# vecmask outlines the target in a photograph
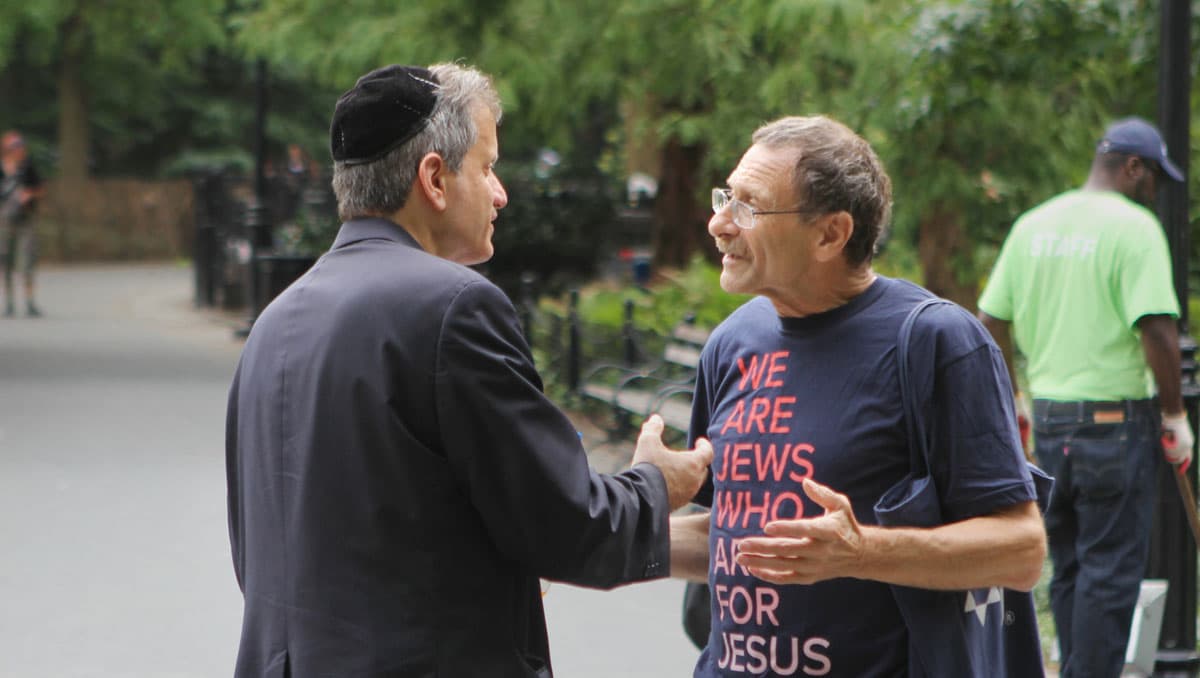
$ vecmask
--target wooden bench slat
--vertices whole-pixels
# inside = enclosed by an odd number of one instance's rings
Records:
[[[699,346],[703,346],[707,340],[710,332],[693,325],[682,324],[675,327],[672,332],[672,336],[678,340],[690,343]]]
[[[677,374],[652,370],[639,370],[631,368],[623,372],[623,381],[613,385],[602,382],[584,382],[579,388],[585,396],[605,402],[620,410],[643,417],[656,412],[662,416],[665,424],[675,430],[686,432],[690,426],[691,414],[690,385],[694,383],[695,371],[698,367],[702,348],[708,337],[708,331],[682,323],[673,329],[664,346],[661,360],[663,365],[675,365]]]
[[[595,399],[608,402],[612,402],[616,391],[615,387],[602,384],[597,384],[587,383],[582,386],[582,390],[584,394]]]
[[[668,399],[658,404],[657,409],[654,409],[655,401],[659,399],[659,394],[653,391],[628,389],[620,391],[608,386],[593,384],[585,387],[584,392],[591,397],[612,403],[629,412],[645,417],[656,412],[662,416],[665,424],[677,430],[686,432],[690,424],[691,416],[690,402],[684,402],[680,399]]]
[[[674,344],[668,344],[664,349],[663,358],[667,361],[675,364],[694,369],[698,367],[700,356],[700,350],[696,348]]]
[[[690,400],[686,403],[676,400],[669,399],[660,404],[658,412],[663,418],[665,424],[670,427],[686,433],[690,427],[691,417],[691,405]]]
[[[639,390],[633,390],[627,389],[619,392],[616,397],[616,404],[624,409],[633,413],[648,416],[650,407],[653,403],[655,396],[654,392]]]

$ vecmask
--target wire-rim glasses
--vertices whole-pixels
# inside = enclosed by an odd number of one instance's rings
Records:
[[[807,211],[802,209],[782,210],[756,210],[746,203],[732,197],[731,189],[712,188],[712,208],[715,215],[720,213],[727,207],[731,208],[729,217],[733,223],[742,229],[747,230],[754,228],[756,216],[761,215],[790,214],[799,214]]]

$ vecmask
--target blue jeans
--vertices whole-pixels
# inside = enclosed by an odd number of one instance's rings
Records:
[[[1045,521],[1053,567],[1050,595],[1060,648],[1062,678],[1116,678],[1121,674],[1133,612],[1146,566],[1153,517],[1157,468],[1161,462],[1160,421],[1155,401],[1143,400],[1108,403],[1061,402],[1034,400],[1035,453],[1042,468],[1056,479]]]

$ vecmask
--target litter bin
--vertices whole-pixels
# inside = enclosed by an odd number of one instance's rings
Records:
[[[307,271],[315,262],[318,257],[307,255],[262,254],[257,257],[259,278],[256,287],[257,296],[255,305],[256,315],[262,311],[273,299]]]

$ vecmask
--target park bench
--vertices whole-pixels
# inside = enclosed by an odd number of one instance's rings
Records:
[[[603,363],[593,366],[580,382],[579,392],[584,397],[603,403],[610,408],[615,423],[608,432],[615,436],[627,435],[632,429],[631,417],[643,419],[654,413],[660,414],[666,426],[679,432],[686,433],[690,425],[692,397],[701,350],[708,337],[709,332],[686,321],[674,327],[664,341],[661,356],[648,364],[635,365],[631,359],[624,364]],[[628,342],[633,333],[628,325],[624,333]],[[631,322],[631,314],[627,312],[626,325]],[[627,356],[635,352],[626,350]]]

